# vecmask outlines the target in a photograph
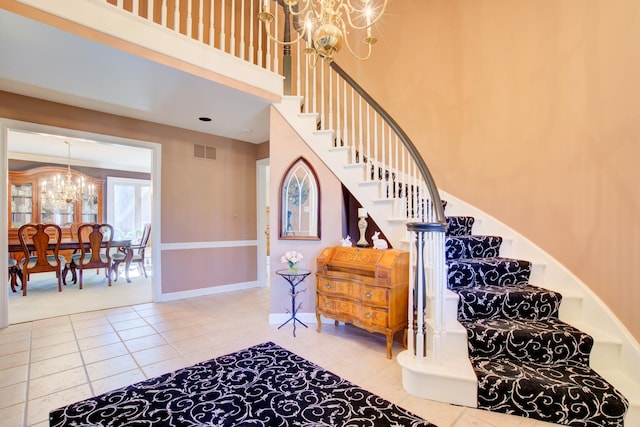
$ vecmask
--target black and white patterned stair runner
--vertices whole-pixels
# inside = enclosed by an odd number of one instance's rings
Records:
[[[469,354],[478,380],[478,408],[538,419],[543,421],[574,426],[623,426],[623,419],[628,407],[628,400],[610,384],[589,367],[589,355],[594,342],[590,336],[558,319],[558,312],[562,297],[559,293],[528,284],[532,264],[527,261],[499,257],[499,250],[503,238],[496,236],[471,236],[474,217],[447,217],[448,225],[446,247],[448,270],[448,287],[459,294],[458,319],[467,330]]]

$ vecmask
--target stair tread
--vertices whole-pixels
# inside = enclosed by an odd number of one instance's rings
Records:
[[[479,380],[478,399],[478,407],[494,411],[514,414],[562,424],[591,426],[600,425],[622,426],[622,421],[629,404],[627,399],[611,384],[590,367],[570,362],[549,363],[517,362],[507,359],[486,357],[488,358],[470,358]]]

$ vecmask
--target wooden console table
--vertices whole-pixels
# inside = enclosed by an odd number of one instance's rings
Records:
[[[397,250],[382,250],[365,248],[337,246],[325,249],[317,259],[317,285],[316,314],[318,325],[318,332],[321,332],[321,316],[348,323],[369,331],[385,334],[387,342],[387,357],[392,359],[392,344],[394,335],[399,331],[405,331],[408,324],[408,296],[409,252]]]

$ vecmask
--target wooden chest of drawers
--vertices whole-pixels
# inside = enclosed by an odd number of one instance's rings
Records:
[[[365,248],[337,246],[325,249],[317,259],[317,280],[316,313],[319,333],[321,329],[321,316],[352,324],[368,331],[385,334],[387,341],[387,357],[391,358],[393,337],[399,331],[404,331],[407,326],[409,255],[407,251],[393,250],[381,250]]]

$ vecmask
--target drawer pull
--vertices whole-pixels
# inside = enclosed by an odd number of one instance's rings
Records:
[[[324,286],[328,289],[331,289],[332,287],[333,286],[329,283],[328,283]]]
[[[369,291],[368,290],[365,294],[365,295],[367,298],[371,298],[372,297],[372,293]]]
[[[366,312],[364,317],[368,319],[371,319],[372,318],[372,314],[370,312]]]
[[[328,307],[332,307],[332,303],[331,302],[327,302],[326,305]]]

